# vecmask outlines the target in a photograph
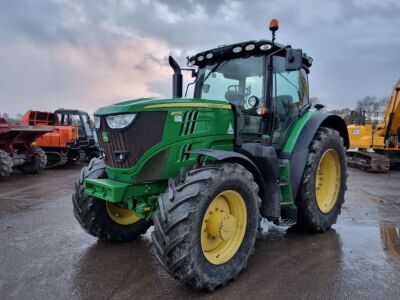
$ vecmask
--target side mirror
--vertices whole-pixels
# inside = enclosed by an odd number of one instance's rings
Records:
[[[293,71],[300,70],[302,67],[302,59],[303,61],[302,50],[300,49],[296,49],[288,48],[286,51],[286,61],[285,65],[286,71]]]

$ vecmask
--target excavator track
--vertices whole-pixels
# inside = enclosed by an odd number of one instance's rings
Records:
[[[66,153],[59,152],[55,151],[46,151],[46,153],[48,160],[46,167],[47,169],[54,168],[64,165],[68,162],[68,157]]]
[[[347,151],[347,162],[349,167],[353,167],[373,173],[386,173],[390,168],[390,159],[383,155],[372,152],[356,151]]]

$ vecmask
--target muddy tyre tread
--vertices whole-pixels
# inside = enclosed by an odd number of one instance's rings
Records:
[[[347,183],[346,152],[343,140],[338,131],[330,128],[320,127],[317,131],[309,147],[309,151],[299,194],[296,200],[296,204],[298,208],[297,224],[296,225],[297,228],[305,231],[322,233],[328,230],[332,225],[336,223],[337,219],[341,212],[341,207],[345,200],[344,195],[347,188],[346,181]],[[326,147],[333,147],[339,156],[341,167],[341,185],[336,204],[329,213],[323,214],[319,209],[316,203],[315,194],[315,175],[318,167],[319,159]]]
[[[44,150],[39,147],[35,146],[33,146],[33,158],[32,156],[33,161],[29,163],[27,163],[19,167],[20,170],[27,174],[37,174],[46,167],[47,161],[47,156]]]
[[[9,154],[3,150],[0,150],[0,180],[5,178],[9,176],[11,174],[13,166],[13,161]]]
[[[249,256],[254,250],[254,246],[258,225],[261,219],[259,212],[261,201],[258,195],[258,187],[253,179],[253,175],[241,165],[230,163],[218,163],[190,170],[169,181],[169,185],[165,192],[159,196],[159,208],[153,216],[154,228],[152,235],[155,255],[158,261],[169,274],[181,282],[198,289],[203,289],[211,291],[220,286],[225,286],[230,280],[235,279],[242,270],[246,267]],[[209,194],[208,190],[222,182],[227,182],[236,175],[241,177],[254,200],[253,214],[256,216],[250,221],[255,223],[250,227],[254,232],[249,233],[250,238],[244,246],[248,233],[246,232],[245,238],[239,250],[231,260],[224,264],[219,266],[219,272],[214,272],[215,277],[211,280],[208,272],[204,272],[204,264],[209,264],[203,256],[202,250],[197,242],[198,221],[202,216],[202,209],[198,204],[203,203]],[[249,248],[248,254],[241,252],[242,247],[245,249]],[[236,265],[229,264],[234,258],[237,263]],[[202,267],[199,267],[199,255],[201,257]],[[195,248],[199,248],[197,254]]]
[[[147,221],[142,219],[135,223],[130,225],[121,225],[114,222],[109,216],[106,209],[106,201],[94,197],[89,195],[84,192],[84,179],[87,178],[98,179],[103,178],[107,178],[105,170],[104,160],[95,158],[91,160],[88,166],[83,168],[75,183],[75,191],[72,196],[73,208],[73,212],[75,217],[83,229],[89,234],[102,240],[120,242],[130,241],[133,240],[142,234],[145,234],[148,228],[152,225],[152,221]]]

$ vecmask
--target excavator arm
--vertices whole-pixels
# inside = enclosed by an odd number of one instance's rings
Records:
[[[372,124],[367,124],[362,122],[358,122],[347,126],[350,139],[350,148],[357,148],[357,150],[353,150],[347,153],[348,159],[348,165],[354,167],[364,169],[370,172],[387,172],[392,164],[394,166],[400,163],[400,79],[396,84],[393,90],[385,112],[385,123],[379,124],[376,129]],[[369,152],[368,148],[372,148],[375,152]]]
[[[395,86],[392,93],[388,104],[385,115],[385,123],[386,125],[384,129],[385,145],[387,145],[390,137],[393,133],[397,136],[397,140],[399,139],[400,121],[400,79]]]

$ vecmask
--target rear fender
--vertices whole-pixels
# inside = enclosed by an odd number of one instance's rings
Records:
[[[343,139],[345,148],[349,148],[349,138],[345,121],[337,115],[322,113],[324,112],[316,112],[305,124],[302,129],[291,152],[287,153],[281,153],[280,158],[285,158],[290,160],[290,182],[292,189],[292,196],[295,200],[300,186],[309,151],[309,146],[315,134],[320,127],[326,127],[334,129],[338,131]]]

